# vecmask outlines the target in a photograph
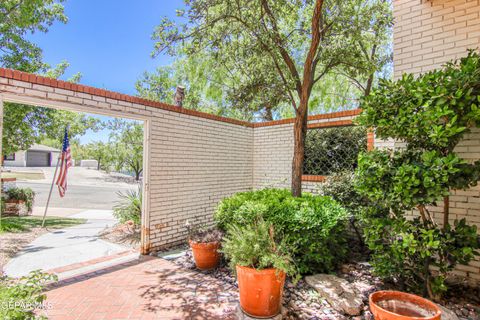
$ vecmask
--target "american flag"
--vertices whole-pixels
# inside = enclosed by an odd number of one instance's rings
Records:
[[[68,168],[72,166],[71,150],[68,138],[68,132],[66,127],[65,132],[61,156],[60,171],[56,182],[59,191],[60,197],[64,197],[65,193],[67,189],[67,178]]]

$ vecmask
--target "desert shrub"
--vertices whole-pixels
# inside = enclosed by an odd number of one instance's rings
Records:
[[[117,193],[120,199],[119,203],[113,207],[113,215],[122,223],[131,220],[137,225],[141,224],[142,200],[142,192],[140,188],[137,191],[133,190],[128,190],[125,192],[119,192]]]
[[[228,228],[227,233],[222,244],[222,251],[230,262],[231,269],[235,271],[235,267],[238,265],[246,267],[254,268],[258,270],[269,268],[275,268],[285,272],[287,275],[296,276],[296,270],[291,253],[291,248],[285,239],[277,236],[273,225],[264,221],[260,216],[247,224],[242,226],[232,225]]]
[[[188,240],[199,243],[218,242],[222,240],[224,233],[219,229],[214,227],[210,227],[206,225],[193,225],[187,220],[185,225],[188,233]]]
[[[301,197],[293,197],[289,190],[277,189],[266,189],[254,191],[238,193],[221,201],[216,210],[215,219],[219,228],[226,230],[234,226],[250,225],[258,216],[262,218],[268,223],[272,224],[278,236],[284,237],[287,245],[291,248],[294,259],[300,273],[327,272],[332,270],[344,259],[346,251],[345,224],[347,217],[347,211],[330,197],[316,196],[306,193]]]
[[[19,279],[14,279],[4,276],[0,276],[0,318],[8,320],[20,320],[47,319],[43,317],[35,315],[34,310],[44,307],[42,304],[47,297],[42,293],[47,282],[53,281],[57,280],[55,275],[42,273],[38,271],[35,271],[26,276]]]
[[[411,289],[423,288],[423,294],[438,300],[446,289],[445,279],[450,271],[459,263],[466,264],[478,254],[479,243],[475,226],[468,226],[465,220],[452,220],[450,214],[450,190],[465,189],[477,185],[480,175],[480,161],[472,162],[462,159],[455,151],[456,146],[469,131],[480,124],[480,54],[471,50],[468,56],[447,64],[441,69],[417,76],[407,74],[397,81],[381,80],[378,88],[361,101],[362,113],[357,119],[360,124],[374,129],[379,139],[394,139],[404,143],[405,147],[394,150],[378,150],[360,154],[356,173],[357,189],[373,201],[382,202],[392,210],[388,218],[380,219],[372,217],[366,239],[373,252],[373,265],[376,271],[385,277],[403,277],[404,283]],[[412,221],[405,219],[405,211],[417,210],[419,217]],[[429,206],[441,206],[439,214],[441,221],[437,220],[430,212]]]
[[[33,205],[34,204],[35,192],[30,188],[25,188],[13,187],[15,188],[10,188],[5,192],[6,198],[6,200],[20,200],[25,201],[25,207],[26,205],[28,212],[32,211]]]

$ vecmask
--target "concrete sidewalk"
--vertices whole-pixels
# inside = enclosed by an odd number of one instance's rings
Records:
[[[87,219],[87,223],[68,228],[56,230],[40,236],[28,245],[20,252],[8,262],[4,269],[5,273],[10,276],[15,277],[26,275],[31,271],[39,269],[45,270],[49,270],[118,253],[130,249],[125,247],[102,240],[98,237],[98,233],[108,226],[114,225],[117,221],[112,215],[112,210],[87,210],[68,216],[71,218],[80,218]]]

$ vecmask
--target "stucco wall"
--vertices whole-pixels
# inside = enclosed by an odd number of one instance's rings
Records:
[[[419,74],[439,67],[446,62],[466,55],[467,49],[480,47],[480,0],[394,0],[394,74],[397,79],[405,72]],[[466,218],[469,223],[478,225],[480,234],[480,186],[467,190],[460,190],[452,192],[450,207],[450,220]],[[460,144],[457,149],[463,158],[472,161],[480,159],[480,129],[474,129]],[[459,266],[455,272],[458,276],[466,276],[474,280],[480,280],[480,260],[471,262],[469,266]],[[440,223],[442,222],[440,208],[430,208],[434,213],[434,218]]]
[[[9,167],[25,167],[26,165],[26,152],[24,151],[19,151],[15,153],[15,160],[4,160],[4,166]]]

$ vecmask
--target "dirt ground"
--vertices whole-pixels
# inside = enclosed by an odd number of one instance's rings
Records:
[[[120,223],[110,228],[107,228],[99,234],[100,238],[110,242],[130,247],[133,249],[140,249],[140,235],[141,229],[137,226],[127,224],[129,223],[122,224]]]
[[[4,266],[14,255],[40,235],[49,232],[45,229],[40,227],[35,227],[26,232],[7,232],[0,234],[0,269],[2,272]]]

